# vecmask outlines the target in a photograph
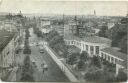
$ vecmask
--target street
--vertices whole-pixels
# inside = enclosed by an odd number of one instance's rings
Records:
[[[29,41],[31,49],[31,53],[30,57],[31,61],[35,63],[37,67],[37,69],[34,74],[35,80],[36,81],[52,82],[64,82],[69,81],[68,79],[58,66],[53,60],[48,53],[44,50],[44,53],[40,53],[39,50],[39,46],[36,46],[37,41],[39,44],[39,39],[37,37],[33,32],[33,30],[31,27],[29,30],[31,37],[30,35]],[[47,67],[48,65],[48,70],[45,70],[43,73],[43,68],[41,66],[42,63],[46,63]]]

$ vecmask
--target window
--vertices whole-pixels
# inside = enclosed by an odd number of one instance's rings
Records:
[[[94,50],[93,46],[90,46],[90,51],[92,55],[94,51]]]
[[[88,45],[86,45],[86,49],[88,52]]]
[[[72,41],[72,45],[74,42],[75,41]]]
[[[105,55],[102,53],[101,52],[101,57],[104,58],[103,56]]]
[[[111,62],[114,63],[114,59],[115,58],[111,57]]]
[[[108,56],[108,61],[110,61],[110,56]]]
[[[99,54],[99,46],[96,46],[96,54]]]

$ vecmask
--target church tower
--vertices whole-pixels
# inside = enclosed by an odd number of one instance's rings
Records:
[[[22,11],[21,13],[21,9],[18,14],[18,15],[23,16]]]
[[[96,16],[96,11],[94,9],[94,16]]]

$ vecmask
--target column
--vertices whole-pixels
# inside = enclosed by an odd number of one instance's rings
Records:
[[[100,50],[99,52],[99,56],[102,57],[101,52]]]
[[[83,44],[82,42],[82,46],[81,46],[84,51],[85,49],[84,42]]]
[[[70,45],[70,41],[68,41],[69,46]]]
[[[112,57],[110,55],[110,64],[112,62],[111,59]]]
[[[93,46],[94,52],[93,51],[94,55],[98,56],[96,54],[96,46]]]
[[[85,51],[87,51],[86,46],[86,44],[84,44]]]
[[[88,44],[88,53],[90,56],[90,46]]]
[[[103,52],[103,59],[105,59],[105,54]]]
[[[119,71],[120,66],[117,64],[116,65],[116,72],[115,76],[117,76]]]
[[[106,53],[106,59],[108,62],[108,55]]]
[[[113,58],[113,62],[115,65],[115,58]]]

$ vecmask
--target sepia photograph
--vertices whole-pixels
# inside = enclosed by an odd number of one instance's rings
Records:
[[[128,60],[127,62],[128,56],[128,48],[127,50],[128,44],[127,38],[128,26],[128,1],[82,1],[78,0],[70,1],[66,0],[62,1],[26,0],[0,0],[0,81],[3,82],[64,82],[87,83],[93,82],[102,83],[106,83],[113,82],[120,83],[128,81]]]

